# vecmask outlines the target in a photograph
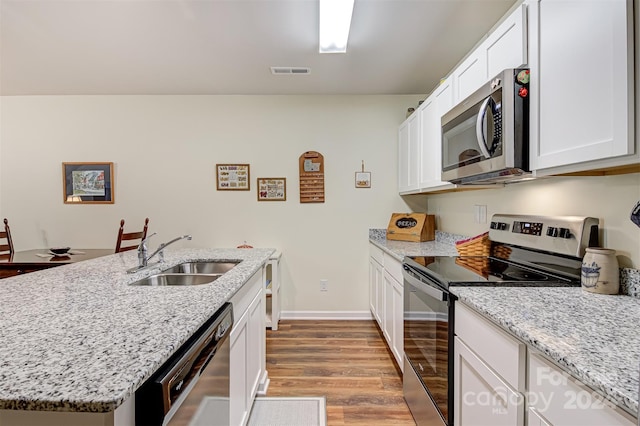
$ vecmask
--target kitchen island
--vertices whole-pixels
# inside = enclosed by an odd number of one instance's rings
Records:
[[[114,410],[124,411],[121,421],[113,422],[127,424],[133,409],[130,402],[136,389],[260,269],[274,251],[270,249],[166,249],[164,264],[129,275],[126,270],[137,264],[137,252],[126,252],[5,279],[0,294],[0,425],[8,424],[18,410],[42,417],[71,412],[87,415],[96,413],[113,416]],[[239,264],[212,284],[183,287],[129,286],[133,282],[179,263],[196,260],[243,260]]]

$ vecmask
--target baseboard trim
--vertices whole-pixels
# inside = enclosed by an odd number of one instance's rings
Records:
[[[280,318],[282,320],[355,320],[373,320],[373,317],[370,311],[282,311]]]
[[[270,379],[268,376],[268,372],[269,371],[265,370],[259,383],[258,390],[257,388],[256,395],[259,396],[266,396],[268,388],[270,383]]]

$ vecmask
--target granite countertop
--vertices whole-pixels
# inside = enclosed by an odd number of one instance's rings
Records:
[[[153,373],[260,268],[275,250],[266,249],[166,249],[164,265],[129,275],[125,270],[137,264],[137,252],[130,251],[5,279],[0,284],[0,409],[97,412],[113,411],[133,394],[138,387]],[[132,282],[184,261],[214,259],[243,261],[211,285],[183,287],[128,286]]]
[[[377,246],[400,261],[406,256],[458,256],[455,246],[455,242],[467,238],[463,236],[436,231],[435,240],[423,242],[413,242],[386,240],[386,230],[372,229],[369,234],[369,241]]]
[[[640,363],[640,334],[637,329],[640,322],[640,300],[637,296],[640,286],[640,271],[626,268],[621,271],[621,285],[626,295],[609,296],[585,292],[580,288],[452,287],[451,291],[459,297],[460,301],[468,305],[499,326],[522,340],[531,348],[538,350],[547,358],[636,417],[638,412]],[[371,242],[399,260],[406,255],[415,256],[457,256],[454,242],[467,237],[436,231],[436,241],[418,243],[386,240],[384,230],[371,230],[369,236]]]
[[[522,340],[531,348],[536,349],[563,369],[633,415],[637,417],[640,361],[640,334],[637,329],[640,322],[640,299],[622,295],[603,295],[586,292],[578,288],[456,287],[451,290],[461,301]]]

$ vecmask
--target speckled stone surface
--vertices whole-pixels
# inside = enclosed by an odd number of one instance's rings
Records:
[[[379,230],[377,229],[370,229],[369,234],[370,241],[377,246],[400,261],[406,256],[457,256],[454,242],[468,237],[436,231],[434,241],[418,242],[395,241],[386,239],[386,229]]]
[[[536,349],[565,370],[635,416],[638,412],[638,401],[640,353],[640,334],[637,329],[640,322],[640,299],[621,295],[608,296],[586,292],[579,288],[521,288],[457,287],[452,290],[460,300],[521,339],[530,347]]]
[[[159,367],[258,270],[275,250],[271,249],[166,249],[165,264],[143,272],[128,275],[125,270],[137,264],[137,252],[131,251],[5,279],[1,281],[0,307],[0,409],[99,412],[109,412],[121,405]],[[212,284],[186,287],[152,287],[127,285],[140,279],[184,261],[214,259],[243,261]]]
[[[623,294],[638,298],[640,298],[640,270],[636,269],[626,268],[622,268],[620,271],[620,292]]]

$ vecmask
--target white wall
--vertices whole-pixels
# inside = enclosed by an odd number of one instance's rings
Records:
[[[474,223],[474,205],[486,205],[488,221],[494,213],[591,216],[600,219],[601,233],[601,246],[616,249],[621,266],[640,268],[640,229],[629,220],[631,210],[640,197],[640,173],[626,175],[595,177],[553,177],[508,185],[503,188],[432,195],[427,196],[428,212],[437,215],[437,228],[444,231],[453,232],[471,236],[487,231],[489,225]],[[423,200],[425,195],[412,197]]]
[[[180,244],[198,247],[234,247],[245,242],[257,247],[275,247],[283,250],[283,309],[287,311],[368,311],[368,228],[386,228],[391,212],[411,210],[397,194],[397,126],[404,118],[407,107],[417,105],[417,96],[35,96],[1,98],[0,137],[0,217],[9,217],[16,246],[19,250],[57,245],[91,248],[114,248],[119,221],[123,217],[132,231],[141,227],[144,217],[150,217],[150,230],[159,233],[151,241],[151,247],[185,233],[193,234],[193,241]],[[115,163],[115,205],[69,205],[63,203],[61,163],[74,161],[111,161]],[[300,204],[298,189],[298,157],[307,150],[317,150],[325,156],[326,203],[322,204]],[[216,191],[215,163],[250,163],[251,191]],[[256,177],[287,177],[287,202],[256,202]],[[362,159],[372,175],[372,189],[354,189],[354,173],[360,169]],[[329,292],[319,292],[319,279],[329,279]]]

